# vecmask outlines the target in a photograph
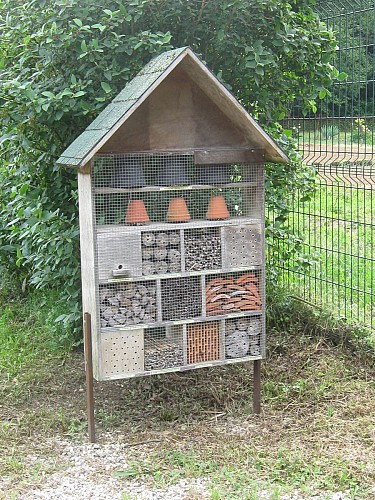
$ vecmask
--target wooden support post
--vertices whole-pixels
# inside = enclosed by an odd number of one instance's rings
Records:
[[[254,362],[253,377],[253,409],[254,413],[258,415],[260,414],[260,410],[261,386],[261,360],[255,360]]]
[[[84,342],[85,362],[86,384],[86,399],[87,407],[88,425],[88,429],[89,439],[91,443],[96,443],[95,431],[94,408],[93,378],[92,350],[91,319],[91,315],[87,311],[84,315]]]

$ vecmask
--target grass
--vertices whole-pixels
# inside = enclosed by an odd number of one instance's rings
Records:
[[[268,345],[268,358],[263,368],[262,417],[253,416],[251,399],[252,387],[251,372],[246,364],[155,377],[95,384],[96,418],[99,443],[124,443],[131,446],[126,454],[127,468],[113,465],[111,469],[97,470],[98,477],[106,473],[117,480],[124,499],[134,499],[127,488],[134,482],[141,482],[151,488],[165,489],[182,480],[203,479],[212,499],[258,499],[266,491],[273,500],[298,490],[300,498],[319,493],[329,499],[331,492],[347,491],[351,498],[369,498],[375,483],[373,433],[373,402],[375,398],[375,369],[371,352],[340,341],[340,332],[331,330],[328,321],[322,326],[316,313],[281,296],[270,302]],[[59,448],[60,440],[68,440],[72,446],[87,441],[82,351],[59,355],[58,343],[45,323],[46,311],[31,301],[3,301],[1,339],[13,336],[13,341],[6,341],[1,351],[2,366],[0,388],[0,498],[3,490],[5,498],[14,498],[36,485],[43,485],[54,471],[63,471],[69,464]],[[190,499],[200,498],[192,486]],[[274,318],[278,318],[278,329],[271,327]],[[16,339],[18,331],[23,339]]]
[[[336,125],[330,126],[323,125],[321,128],[310,130],[305,130],[299,133],[298,140],[301,145],[312,144],[316,147],[320,147],[324,149],[327,147],[334,145],[340,145],[349,148],[362,146],[361,147],[367,146],[369,147],[374,145],[374,137],[373,133],[370,129],[366,132],[362,131],[358,125],[353,125],[353,129],[344,130],[340,130]]]

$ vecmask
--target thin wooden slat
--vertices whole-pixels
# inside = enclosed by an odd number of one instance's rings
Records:
[[[176,188],[176,186],[147,186],[139,188],[111,188],[107,187],[95,188],[95,194],[111,194],[133,192],[151,192],[174,191],[190,191],[201,190],[227,188],[233,188],[256,187],[258,184],[255,182],[232,182],[234,183],[221,184],[215,184],[215,186],[207,184],[192,185]]]
[[[78,187],[80,215],[80,239],[81,261],[82,293],[82,298],[83,310],[91,315],[92,344],[93,366],[94,376],[98,381],[100,378],[99,356],[98,343],[98,330],[96,308],[96,290],[94,235],[93,206],[91,176],[87,173],[78,172]]]

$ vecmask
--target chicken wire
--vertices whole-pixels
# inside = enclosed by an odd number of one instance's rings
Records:
[[[103,377],[114,378],[186,369],[209,364],[219,364],[263,357],[265,349],[264,309],[264,259],[263,164],[195,164],[193,153],[139,153],[126,155],[96,155],[92,166],[97,279],[97,311],[100,328],[99,342]]]

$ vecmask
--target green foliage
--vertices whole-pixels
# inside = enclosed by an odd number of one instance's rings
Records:
[[[374,96],[373,79],[375,59],[374,47],[375,25],[375,10],[372,2],[360,2],[361,8],[352,10],[348,5],[347,15],[343,15],[343,4],[333,2],[328,6],[326,1],[321,0],[317,1],[317,9],[323,19],[327,18],[327,23],[332,24],[338,43],[339,49],[332,62],[340,71],[340,83],[337,87],[322,105],[321,113],[330,116],[361,116],[374,114]]]
[[[0,92],[1,145],[3,162],[0,166],[0,181],[3,189],[0,195],[1,260],[10,268],[18,268],[20,277],[38,288],[51,287],[59,288],[61,302],[65,302],[67,314],[60,315],[57,319],[71,326],[79,317],[80,304],[79,293],[79,258],[76,172],[63,170],[54,165],[59,154],[141,67],[156,53],[169,48],[170,34],[143,30],[137,25],[146,2],[138,1],[119,3],[113,2],[99,8],[91,2],[55,2],[34,0],[23,4],[11,1],[6,2],[0,18],[2,35],[1,56],[1,72],[4,83]]]
[[[297,97],[302,100],[306,111],[311,109],[319,92],[325,90],[338,75],[338,71],[331,65],[331,60],[337,49],[337,44],[331,31],[323,25],[311,7],[311,2],[301,1],[281,2],[277,0],[221,0],[217,1],[149,0],[145,15],[148,25],[154,29],[169,30],[172,35],[172,41],[175,46],[189,45],[204,58],[210,68],[223,80],[250,112],[264,123],[272,123],[283,118],[288,114],[291,104]]]
[[[312,185],[310,172],[301,167],[295,144],[287,131],[283,132],[277,122],[285,116],[291,103],[298,96],[306,109],[314,108],[316,97],[326,89],[338,73],[329,61],[336,48],[334,38],[313,12],[307,1],[279,2],[275,0],[219,0],[214,2],[175,0],[115,0],[96,3],[86,0],[30,0],[22,3],[4,0],[0,17],[0,71],[3,83],[0,92],[0,142],[2,148],[0,210],[0,259],[9,269],[18,270],[19,280],[40,288],[56,288],[68,314],[57,317],[69,324],[79,317],[79,264],[76,172],[56,168],[55,160],[65,148],[124,86],[146,62],[158,53],[174,47],[189,45],[203,57],[209,66],[253,115],[262,123],[287,151],[293,160],[289,166],[273,165],[268,167],[267,198],[276,217],[276,226],[268,225],[268,232],[288,242],[287,253],[298,251],[299,240],[293,236],[287,224],[290,195],[296,183],[308,193]]]

